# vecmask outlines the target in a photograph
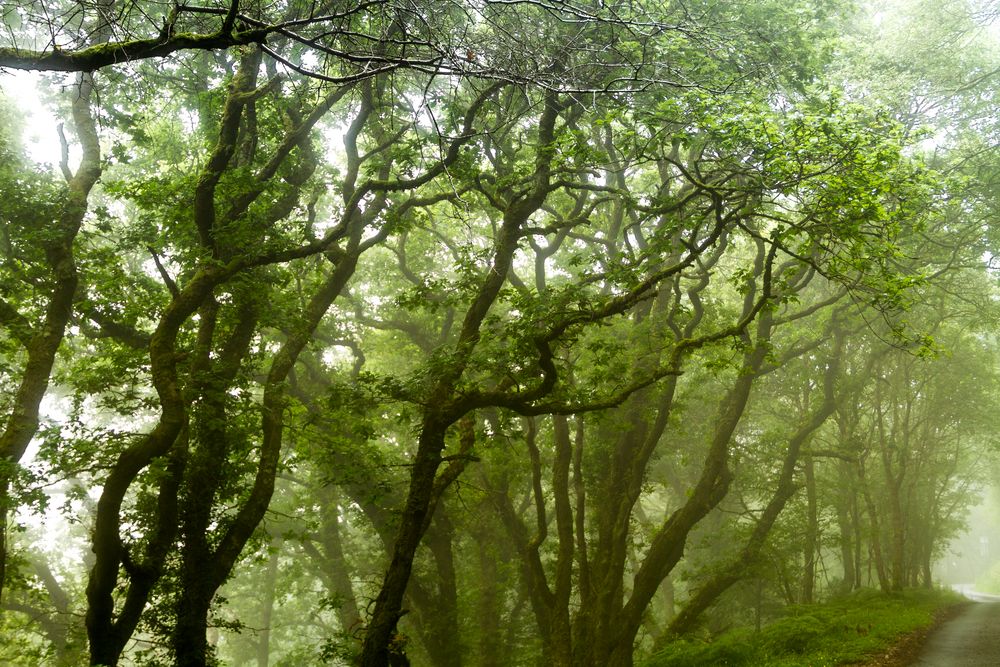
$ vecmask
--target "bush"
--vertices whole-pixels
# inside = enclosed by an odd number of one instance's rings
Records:
[[[752,633],[736,631],[727,633],[714,642],[706,642],[682,640],[672,643],[664,650],[658,653],[647,663],[645,667],[690,667],[694,665],[717,665],[729,667],[739,667],[760,664],[761,654],[759,648],[752,639]]]
[[[807,614],[782,619],[769,626],[766,633],[762,633],[766,639],[766,644],[769,650],[775,654],[792,653],[803,653],[821,637],[827,629],[827,623],[812,615]]]

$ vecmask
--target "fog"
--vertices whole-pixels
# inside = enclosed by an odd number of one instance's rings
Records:
[[[1000,511],[997,416],[1000,412],[1000,295],[993,259],[998,255],[1000,42],[994,4],[975,0],[670,2],[433,1],[188,3],[46,0],[0,6],[0,665],[468,666],[665,667],[724,664],[863,664],[958,608],[949,590],[1000,596]]]

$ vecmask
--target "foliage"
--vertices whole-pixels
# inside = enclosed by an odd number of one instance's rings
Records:
[[[856,3],[801,0],[726,2],[447,2],[387,0],[334,4],[213,2],[186,4],[47,1],[4,5],[0,67],[50,69],[55,112],[66,124],[56,168],[31,165],[20,145],[17,100],[0,104],[0,567],[0,602],[33,610],[6,612],[0,622],[46,654],[85,623],[91,662],[189,665],[342,662],[625,667],[661,648],[654,661],[725,663],[811,655],[821,662],[881,645],[941,600],[910,593],[892,599],[858,593],[819,607],[810,601],[872,585],[887,591],[932,584],[934,561],[964,523],[994,443],[997,392],[996,171],[990,52],[966,54],[957,65],[919,45],[919,15],[894,15],[908,31],[897,46]],[[63,579],[58,555],[32,561],[29,523],[73,524],[72,544],[88,557]],[[776,618],[760,635],[742,630],[703,646],[687,637]],[[962,32],[981,19],[957,11],[933,33]],[[850,31],[864,23],[885,42],[860,45]],[[927,56],[915,66],[891,52],[899,46]]]
[[[975,591],[996,595],[1000,595],[1000,564],[993,564],[988,570],[981,575],[975,582]]]

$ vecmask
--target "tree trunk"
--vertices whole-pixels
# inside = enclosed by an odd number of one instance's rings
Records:
[[[853,483],[850,474],[849,463],[841,460],[838,464],[838,471],[839,489],[836,506],[839,535],[840,557],[843,570],[843,576],[840,587],[843,594],[854,590],[857,577],[854,556],[855,539],[851,508],[851,504],[854,496]]]
[[[435,561],[435,586],[434,605],[432,610],[423,609],[423,628],[422,637],[434,667],[461,667],[464,654],[458,607],[458,593],[452,544],[454,537],[454,527],[445,511],[437,511],[427,532],[426,543]]]
[[[214,589],[207,581],[195,582],[188,580],[177,604],[177,615],[173,635],[174,667],[204,667],[209,664],[209,646],[207,638],[207,620]]]
[[[263,596],[261,600],[260,623],[260,628],[258,632],[256,656],[257,660],[257,667],[269,667],[270,644],[274,607],[278,577],[280,555],[281,539],[274,539],[271,547],[276,551],[269,557],[264,579]]]
[[[803,568],[801,594],[800,601],[804,604],[809,604],[813,602],[816,571],[816,557],[819,537],[817,496],[813,457],[807,456],[804,461],[804,472],[807,502],[807,521],[803,549]]]
[[[486,535],[476,541],[478,551],[479,573],[477,608],[479,667],[502,667],[507,656],[502,654],[502,643],[499,631],[503,626],[501,622],[500,590],[498,585],[500,572],[497,563],[497,556],[492,550]]]
[[[890,495],[890,518],[892,554],[891,563],[891,584],[892,590],[901,591],[906,585],[907,572],[906,561],[906,533],[905,520],[900,502],[898,490],[891,483],[889,487]]]
[[[518,246],[520,229],[542,205],[548,192],[555,149],[553,142],[556,122],[563,108],[557,92],[546,92],[544,105],[538,121],[538,151],[536,157],[531,190],[506,207],[494,242],[492,262],[466,312],[449,364],[438,372],[428,394],[417,450],[412,465],[408,492],[390,563],[375,603],[364,640],[360,660],[361,667],[384,667],[395,663],[406,664],[405,653],[395,638],[396,626],[402,614],[402,602],[412,570],[414,556],[426,528],[435,500],[435,483],[448,428],[475,407],[456,397],[456,387],[479,341],[482,324],[507,280]]]
[[[366,632],[360,660],[361,667],[384,667],[402,659],[403,649],[396,635],[396,626],[401,616],[402,602],[412,570],[414,557],[424,532],[425,521],[432,499],[436,474],[440,463],[448,424],[435,415],[426,420],[423,426],[410,476],[409,489],[391,559]]]
[[[667,631],[667,635],[679,635],[690,631],[698,617],[724,592],[735,583],[750,574],[749,569],[757,560],[771,530],[787,503],[795,493],[795,470],[802,448],[836,409],[835,382],[839,372],[839,363],[842,338],[838,338],[835,352],[824,374],[824,398],[790,437],[775,492],[765,508],[747,543],[732,562],[697,591],[670,624]],[[812,456],[806,456],[807,492],[811,473]],[[812,488],[813,519],[815,514],[815,483],[813,479]]]
[[[683,555],[689,533],[727,494],[732,478],[728,465],[729,444],[748,404],[751,389],[765,360],[772,329],[772,313],[764,311],[760,314],[754,345],[744,356],[744,364],[732,387],[721,402],[700,478],[684,504],[671,514],[654,536],[647,552],[633,579],[631,596],[616,618],[606,618],[602,628],[607,634],[594,640],[599,642],[592,654],[592,665],[608,664],[617,667],[631,667],[633,646],[643,615],[663,579],[671,572]],[[763,277],[765,298],[769,294],[770,262],[759,249],[757,273]],[[754,312],[750,307],[755,296],[747,294],[746,314]]]
[[[359,609],[350,576],[350,569],[347,561],[340,529],[340,516],[339,499],[331,487],[325,487],[326,509],[323,513],[320,526],[325,562],[318,564],[323,568],[331,592],[340,602],[337,612],[342,632],[350,636],[361,624],[361,613]]]
[[[876,573],[880,588],[885,593],[891,592],[892,588],[888,575],[883,555],[881,542],[882,538],[878,518],[876,507],[872,499],[869,491],[865,487],[864,492],[869,517],[870,531],[870,547],[872,560]]]
[[[72,87],[72,115],[82,150],[82,156],[76,174],[68,177],[62,208],[45,244],[45,256],[51,272],[52,288],[48,294],[43,319],[38,323],[29,322],[9,304],[0,300],[5,309],[4,319],[11,322],[10,329],[26,353],[26,362],[8,414],[0,431],[0,601],[6,580],[8,521],[14,505],[9,489],[17,466],[38,429],[40,405],[48,388],[51,371],[73,310],[73,301],[77,291],[78,277],[74,254],[74,244],[87,211],[89,195],[101,174],[99,138],[91,108],[91,100],[94,84],[91,73],[81,73],[76,78],[76,85]],[[93,32],[95,43],[107,35],[106,26],[101,25]],[[69,165],[63,164],[64,170],[69,175]]]
[[[855,493],[851,503],[851,523],[853,531],[854,541],[854,570],[855,578],[853,584],[853,589],[856,590],[862,588],[862,578],[863,574],[862,561],[863,527],[862,529],[861,514],[857,494]]]

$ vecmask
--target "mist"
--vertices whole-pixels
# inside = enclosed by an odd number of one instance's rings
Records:
[[[1000,35],[995,4],[971,0],[674,2],[395,0],[301,3],[15,0],[0,7],[0,657],[2,665],[572,667],[835,664],[913,663],[932,629],[962,617],[984,625],[1000,592],[998,223]]]

